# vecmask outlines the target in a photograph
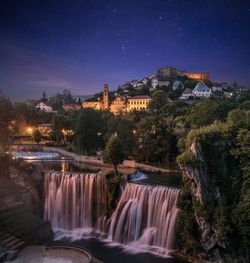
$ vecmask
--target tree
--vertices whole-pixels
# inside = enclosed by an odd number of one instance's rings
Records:
[[[135,126],[132,121],[117,116],[113,117],[113,116],[106,121],[107,125],[107,129],[105,138],[109,139],[110,138],[112,134],[116,133],[124,146],[124,149],[127,155],[131,154],[134,148],[135,144],[135,135],[136,131]]]
[[[37,144],[38,146],[39,144],[40,143],[42,139],[42,135],[39,130],[35,130],[34,135],[33,133],[33,138],[34,140]]]
[[[5,153],[8,148],[9,145],[11,140],[12,130],[12,126],[11,124],[13,120],[13,108],[11,102],[3,96],[4,95],[0,93],[0,154],[1,154]]]
[[[150,101],[149,108],[152,112],[156,112],[159,113],[161,108],[162,108],[167,104],[169,100],[168,97],[164,91],[158,90],[153,93],[152,100]]]
[[[94,151],[96,151],[99,147],[103,146],[103,128],[104,126],[102,116],[102,112],[98,111],[88,108],[85,109],[80,109],[82,110],[78,111],[78,115],[76,119],[76,126],[74,134],[75,134],[74,139],[74,145],[81,151],[87,154],[89,154]]]
[[[42,92],[42,97],[41,101],[45,103],[48,101],[48,98],[45,91]]]
[[[188,119],[190,123],[193,128],[198,128],[202,126],[211,124],[212,123],[216,120],[220,120],[220,117],[218,109],[219,105],[220,104],[215,101],[206,100],[202,100],[193,105],[193,106],[188,114]]]
[[[117,165],[122,163],[125,159],[127,157],[125,151],[124,152],[124,147],[119,138],[116,134],[113,134],[110,138],[106,146],[104,151],[103,158],[104,163],[108,163],[113,165],[114,167],[115,173],[117,176]]]

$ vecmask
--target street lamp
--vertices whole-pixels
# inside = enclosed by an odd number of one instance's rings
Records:
[[[33,132],[33,128],[29,127],[28,126],[27,131],[28,133],[32,134]]]

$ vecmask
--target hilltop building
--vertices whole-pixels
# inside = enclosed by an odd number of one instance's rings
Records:
[[[156,88],[158,84],[158,79],[159,78],[155,77],[151,79],[151,86],[154,88]]]
[[[98,99],[98,101],[86,101],[82,102],[82,108],[91,108],[97,110],[108,110],[109,108],[109,88],[107,84],[105,84],[104,87],[103,96],[103,100]]]
[[[210,97],[211,93],[211,89],[204,83],[203,82],[199,82],[193,90],[194,91],[192,91],[195,97]]]
[[[53,112],[53,111],[52,107],[43,102],[39,102],[35,107],[36,107],[36,109],[46,112]]]
[[[172,86],[173,91],[174,90],[183,89],[184,87],[184,85],[179,81],[175,81]]]
[[[117,114],[122,113],[127,111],[127,105],[126,98],[123,96],[119,96],[115,98],[112,102],[110,107],[110,111],[115,114]]]
[[[152,98],[146,95],[142,95],[140,96],[136,96],[129,98],[128,97],[127,106],[127,110],[128,112],[136,110],[137,111],[147,110],[148,108],[149,103],[151,99]]]
[[[187,88],[183,91],[181,98],[180,96],[180,99],[188,99],[193,97],[193,93],[191,89]]]
[[[104,110],[108,110],[109,108],[109,88],[107,84],[104,85],[103,98],[103,108]]]
[[[135,110],[139,111],[143,110],[147,110],[149,103],[151,99],[150,97],[145,95],[137,96],[132,97],[118,96],[112,101],[110,107],[109,104],[109,89],[107,84],[105,84],[104,87],[103,96],[103,100],[93,101],[94,102],[88,101],[82,102],[82,108],[91,108],[97,110],[110,110],[112,113],[117,114],[127,112]]]
[[[170,87],[170,81],[166,80],[159,80],[158,82],[158,86],[160,87],[167,86],[165,87]]]
[[[63,108],[65,111],[69,111],[78,110],[81,108],[81,105],[77,103],[65,103],[64,105],[63,103]]]
[[[168,80],[168,79],[180,76],[185,76],[189,78],[198,80],[205,81],[209,80],[209,74],[208,72],[198,73],[188,72],[183,70],[179,70],[173,67],[165,67],[158,70],[157,74],[156,74],[159,80]]]

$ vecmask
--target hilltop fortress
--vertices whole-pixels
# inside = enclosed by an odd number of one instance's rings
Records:
[[[157,78],[160,80],[165,80],[179,76],[185,76],[189,78],[204,81],[208,81],[209,79],[209,74],[208,72],[198,73],[188,72],[183,70],[179,70],[173,67],[165,67],[160,69],[159,69],[156,74]]]

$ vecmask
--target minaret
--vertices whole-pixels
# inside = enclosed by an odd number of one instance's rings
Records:
[[[106,110],[110,109],[109,108],[109,88],[107,84],[104,85],[103,98],[103,108]]]

